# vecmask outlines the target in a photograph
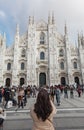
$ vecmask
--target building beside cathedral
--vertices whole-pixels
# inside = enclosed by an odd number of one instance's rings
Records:
[[[16,28],[15,40],[13,45],[9,47],[6,47],[6,37],[5,33],[4,36],[0,35],[0,85],[4,85],[8,86],[15,85],[24,85],[22,84],[28,85],[32,85],[41,86],[45,84],[48,85],[62,84],[64,85],[68,84],[70,85],[75,83],[75,82],[79,84],[84,84],[84,39],[83,35],[79,34],[78,35],[78,47],[75,46],[69,42],[68,34],[66,25],[64,25],[64,33],[63,35],[59,33],[58,33],[55,21],[53,15],[49,15],[51,16],[48,16],[48,20],[47,24],[46,22],[42,20],[36,23],[34,19],[34,17],[29,17],[28,28],[26,32],[21,37],[20,33],[20,29],[18,24]]]

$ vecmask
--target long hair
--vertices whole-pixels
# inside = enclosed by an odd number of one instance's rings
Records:
[[[42,88],[39,92],[37,98],[36,102],[34,106],[34,112],[36,113],[37,117],[42,119],[44,121],[48,118],[52,111],[52,108],[50,100],[49,95],[47,91],[48,90],[46,90]]]

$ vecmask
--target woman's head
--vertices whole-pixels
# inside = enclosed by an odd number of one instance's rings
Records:
[[[46,120],[52,111],[52,108],[50,100],[49,95],[47,91],[47,90],[42,88],[39,92],[37,98],[35,105],[35,109],[34,110],[38,118],[41,118],[44,122]]]
[[[49,96],[49,95],[46,89],[42,88],[39,92],[37,98],[37,102],[43,102],[41,103],[49,102],[50,101]]]

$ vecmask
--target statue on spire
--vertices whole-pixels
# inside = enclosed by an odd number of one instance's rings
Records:
[[[19,35],[19,24],[17,24],[16,27],[16,35]]]
[[[65,23],[64,32],[66,36],[68,34],[66,22]]]
[[[54,16],[54,12],[52,12],[52,24],[56,23],[55,22]]]
[[[50,13],[49,11],[48,20],[48,24],[52,24],[52,18]]]

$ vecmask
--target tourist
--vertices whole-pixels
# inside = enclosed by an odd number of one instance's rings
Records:
[[[0,107],[0,130],[3,130],[3,123],[6,117],[6,113],[3,108]]]
[[[60,98],[61,92],[59,86],[60,85],[56,86],[55,91],[57,104],[59,107],[60,103]]]
[[[49,95],[46,89],[42,88],[39,92],[37,96],[36,102],[32,108],[30,109],[30,113],[33,120],[33,130],[54,130],[53,122],[53,118],[56,113],[56,108],[53,103],[50,99]]]

